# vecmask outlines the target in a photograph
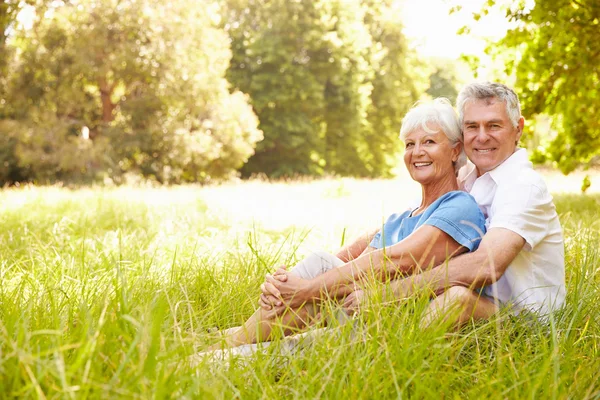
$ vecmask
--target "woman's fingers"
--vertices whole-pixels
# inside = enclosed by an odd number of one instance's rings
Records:
[[[281,266],[272,274],[267,274],[267,276],[271,276],[277,280],[281,282],[286,282],[288,278],[287,277],[287,272],[286,266]]]
[[[261,294],[258,301],[259,307],[267,311],[271,309],[272,309],[272,305],[267,302],[266,299],[263,294]]]
[[[259,303],[260,307],[266,310],[270,310],[273,306],[282,306],[283,304],[279,299],[273,296],[269,295],[261,294],[259,298]]]
[[[269,280],[269,278],[274,279],[268,275],[267,276],[267,281],[262,284],[261,284],[260,288],[262,293],[266,295],[270,295],[275,297],[279,299],[281,295],[279,291]]]
[[[278,297],[282,296],[278,288],[282,282],[277,279],[268,273],[266,276],[266,280],[265,284],[270,284],[276,292],[270,292],[270,294],[271,294],[277,297]],[[269,294],[269,293],[265,293],[268,294]]]

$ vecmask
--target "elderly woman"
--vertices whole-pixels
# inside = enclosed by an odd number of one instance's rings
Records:
[[[260,307],[243,326],[228,330],[224,337],[225,345],[231,347],[271,339],[271,330],[275,323],[285,327],[287,335],[307,325],[318,312],[319,303],[325,299],[345,299],[345,305],[352,308],[363,293],[355,290],[357,283],[371,276],[383,281],[412,273],[416,270],[437,265],[450,257],[476,249],[485,229],[484,217],[473,198],[468,194],[458,190],[456,173],[466,160],[462,147],[462,135],[457,116],[450,103],[445,99],[437,99],[431,102],[418,104],[408,112],[403,120],[400,136],[405,144],[404,161],[412,179],[420,183],[422,188],[421,202],[419,207],[390,216],[381,228],[368,235],[357,240],[334,255],[323,253],[312,254],[289,271],[280,268],[273,276],[267,275],[266,281],[261,287]]]

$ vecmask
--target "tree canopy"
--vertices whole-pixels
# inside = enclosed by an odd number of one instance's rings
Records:
[[[21,179],[43,181],[90,176],[102,172],[118,178],[122,173],[135,172],[164,182],[205,181],[211,178],[228,176],[241,166],[253,152],[255,143],[263,137],[257,127],[258,121],[247,102],[246,96],[236,91],[230,92],[225,75],[231,55],[226,34],[216,26],[217,10],[198,6],[192,0],[181,0],[164,4],[146,0],[72,0],[67,4],[57,5],[37,18],[32,29],[18,32],[15,38],[15,53],[0,110],[0,127],[3,143],[1,156],[13,167],[0,179],[6,181]]]
[[[266,174],[271,177],[332,174],[348,176],[387,177],[398,163],[400,148],[398,133],[405,111],[430,87],[429,94],[452,93],[453,78],[441,70],[429,76],[430,69],[410,50],[392,0],[226,0],[199,4],[193,0],[158,2],[151,0],[5,0],[0,7],[0,162],[5,168],[0,171],[0,184],[22,181],[44,182],[110,179],[122,183],[130,175],[139,175],[161,182],[207,182],[236,175]],[[31,28],[17,24],[17,16],[25,6],[35,10]]]
[[[527,9],[524,1],[507,9],[507,17],[517,25],[501,41],[490,47],[490,51],[506,63],[507,73],[516,75],[516,87],[519,93],[525,115],[531,117],[537,114],[548,114],[552,119],[552,124],[557,133],[555,137],[542,143],[534,152],[535,161],[542,162],[548,160],[555,162],[563,172],[568,173],[579,165],[588,163],[600,153],[600,121],[597,117],[600,108],[600,2],[593,0],[554,0],[550,1],[536,1],[534,6]],[[494,5],[492,1],[483,11],[486,12]]]
[[[243,0],[227,0],[223,27],[231,35],[233,56],[228,76],[233,85],[249,95],[265,138],[258,145],[255,154],[244,168],[246,174],[261,172],[273,176],[300,174],[319,174],[324,172],[360,176],[386,176],[397,162],[398,146],[397,134],[402,116],[419,95],[410,67],[411,55],[407,48],[400,22],[389,16],[390,2],[383,1]]]

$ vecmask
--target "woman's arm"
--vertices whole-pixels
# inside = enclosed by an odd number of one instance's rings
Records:
[[[374,249],[369,247],[370,242],[372,241],[374,236],[379,232],[380,228],[374,230],[361,235],[354,240],[354,241],[338,250],[336,254],[337,257],[346,263],[357,258],[365,252],[365,251]]]
[[[501,277],[512,262],[523,248],[526,242],[521,236],[507,229],[501,228],[492,228],[484,236],[479,247],[476,251],[453,259],[426,272],[392,282],[390,286],[394,296],[398,298],[405,298],[421,290],[429,290],[437,295],[443,292],[450,286],[461,286],[471,288],[477,288],[494,283]]]
[[[308,302],[321,299],[325,293],[331,297],[337,297],[345,295],[353,291],[355,282],[373,274],[380,280],[392,279],[399,274],[411,274],[417,269],[427,269],[440,263],[447,258],[467,251],[450,236],[438,228],[430,225],[423,225],[399,243],[391,246],[364,254],[340,267],[331,270],[311,280],[307,280],[288,274],[285,283],[268,276],[268,281],[275,287],[277,292],[272,294],[278,297],[288,306],[295,307]]]

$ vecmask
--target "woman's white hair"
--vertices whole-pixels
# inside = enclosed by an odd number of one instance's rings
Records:
[[[458,117],[449,100],[445,98],[437,98],[432,101],[418,101],[408,112],[403,119],[400,134],[401,140],[405,141],[406,136],[417,129],[422,129],[429,133],[435,133],[438,131],[432,128],[435,125],[439,126],[450,142],[452,147],[456,147],[459,143],[463,144],[463,135]],[[456,174],[466,162],[466,156],[463,148],[457,160],[454,164]]]
[[[457,107],[459,114],[459,121],[462,127],[464,120],[464,108],[466,103],[470,101],[479,100],[490,102],[497,100],[501,101],[505,103],[506,111],[513,126],[517,128],[521,115],[520,103],[516,93],[509,87],[500,83],[482,82],[476,82],[468,85],[463,88],[458,95],[457,100]]]

